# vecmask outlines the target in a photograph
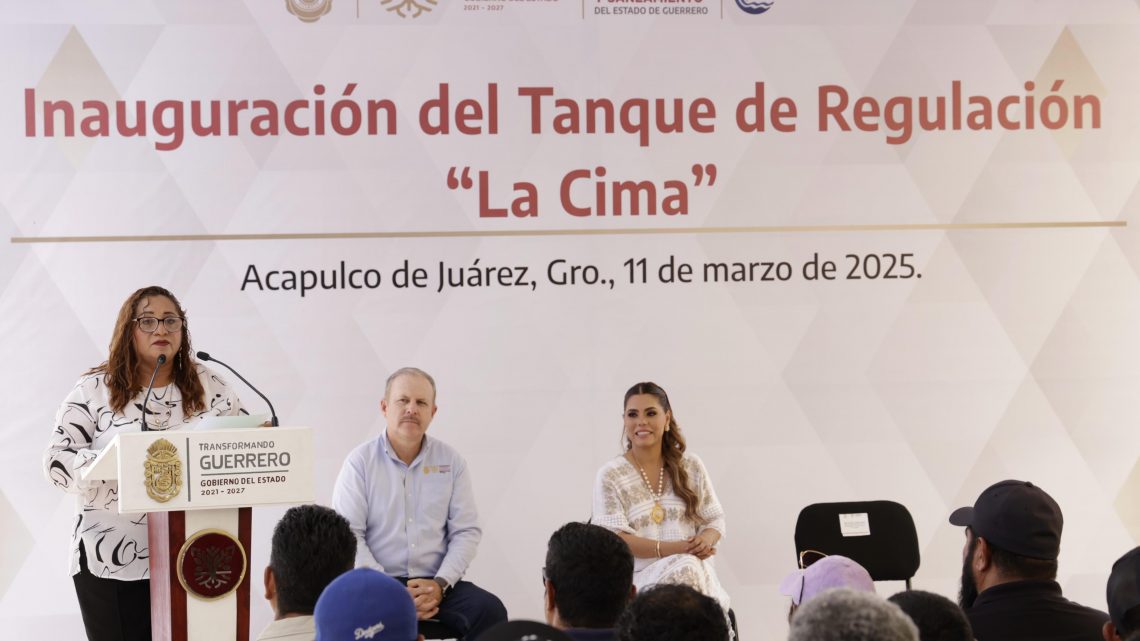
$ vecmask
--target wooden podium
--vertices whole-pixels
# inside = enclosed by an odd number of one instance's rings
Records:
[[[303,427],[253,429],[255,428],[137,432],[119,434],[82,477],[87,480],[117,480],[119,484],[119,513],[148,513],[152,640],[157,641],[247,641],[249,637],[250,590],[251,572],[251,508],[258,505],[311,503],[314,499],[311,428]]]

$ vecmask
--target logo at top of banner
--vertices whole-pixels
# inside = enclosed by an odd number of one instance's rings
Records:
[[[437,0],[381,0],[381,5],[385,7],[387,11],[394,12],[402,18],[417,18],[426,13],[431,12],[437,4]]]
[[[756,15],[767,12],[774,4],[776,0],[736,0],[737,6],[743,11],[749,14]]]
[[[284,0],[288,11],[302,21],[308,23],[315,22],[328,13],[332,7],[332,0]]]

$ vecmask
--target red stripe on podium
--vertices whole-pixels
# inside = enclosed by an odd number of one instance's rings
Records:
[[[236,641],[249,641],[250,633],[250,603],[251,579],[253,574],[251,541],[252,523],[252,507],[238,508],[238,539],[246,554],[247,562],[247,570],[244,578],[237,590],[237,620]]]

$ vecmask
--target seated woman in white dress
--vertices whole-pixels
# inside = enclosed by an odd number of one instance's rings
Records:
[[[612,530],[627,542],[635,558],[634,583],[638,590],[660,583],[688,585],[713,598],[728,612],[729,598],[717,579],[712,558],[725,529],[724,513],[701,459],[685,451],[686,445],[664,389],[653,383],[645,382],[633,386],[625,394],[623,443],[626,452],[605,464],[598,472],[594,489],[592,522]]]

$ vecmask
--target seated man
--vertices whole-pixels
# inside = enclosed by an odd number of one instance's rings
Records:
[[[564,631],[574,641],[613,641],[618,618],[636,592],[632,581],[634,561],[628,546],[622,539],[608,529],[594,525],[572,522],[561,527],[550,536],[543,575],[545,592],[544,597],[547,624]]]
[[[406,584],[420,619],[436,618],[463,637],[475,639],[487,628],[508,618],[500,599],[470,582],[461,580],[474,556],[481,537],[470,477],[465,460],[451,447],[425,434],[437,410],[435,381],[425,372],[411,367],[394,372],[386,382],[384,397],[380,404],[386,421],[386,430],[377,438],[360,445],[347,456],[333,491],[333,507],[347,519],[358,542],[356,566],[373,566]]]
[[[951,524],[965,527],[966,540],[959,602],[968,617],[977,641],[1101,641],[1103,624],[1109,618],[1107,614],[1066,600],[1056,579],[1063,519],[1059,506],[1046,492],[1028,482],[1009,480],[992,485],[982,492],[973,506],[960,508],[952,513],[949,520]]]
[[[353,567],[357,544],[347,521],[332,509],[316,505],[305,505],[290,508],[276,525],[272,537],[270,561],[264,572],[265,597],[275,612],[275,619],[258,635],[258,641],[313,641],[315,630],[312,615],[320,594],[331,581]]]
[[[965,614],[957,604],[943,596],[929,592],[918,590],[908,590],[893,595],[887,599],[901,608],[915,624],[919,632],[920,641],[974,641],[974,635]]]
[[[1124,555],[1114,563],[1107,585],[1107,600],[1111,620],[1105,623],[1102,631],[1105,641],[1135,641],[1140,639],[1140,547],[1136,547]]]
[[[345,573],[330,583],[320,597],[314,611],[316,641],[423,641],[417,630],[418,625],[416,608],[405,587],[397,581],[372,568],[358,568]]]
[[[623,641],[729,641],[729,630],[724,611],[716,600],[684,585],[659,584],[638,594],[620,617],[618,624],[618,640]]]
[[[895,605],[871,593],[857,591],[847,588],[837,588],[822,593],[799,609],[791,622],[788,641],[919,641],[918,630],[912,621]]]

